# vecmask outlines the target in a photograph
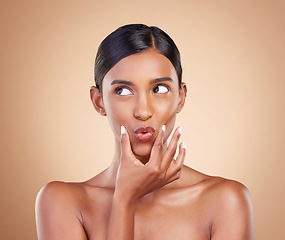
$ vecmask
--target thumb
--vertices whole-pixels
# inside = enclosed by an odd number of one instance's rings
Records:
[[[132,154],[130,142],[128,132],[127,132],[125,127],[122,124],[121,129],[121,161],[124,161],[130,158],[131,154]]]

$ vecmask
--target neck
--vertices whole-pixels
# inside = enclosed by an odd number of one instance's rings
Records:
[[[120,165],[121,151],[121,145],[119,140],[115,138],[114,140],[115,142],[114,154],[112,162],[110,166],[106,169],[105,174],[106,178],[108,179],[107,181],[107,185],[111,188],[115,188],[118,169]],[[136,156],[137,158],[138,159],[144,164],[148,162],[149,158],[140,158]]]
[[[93,178],[87,181],[89,185],[98,186],[103,188],[107,188],[111,190],[114,190],[116,186],[116,182],[117,174],[120,164],[121,150],[120,141],[115,138],[114,154],[113,159],[109,167],[102,172],[97,175]],[[162,187],[165,188],[172,188],[175,186],[180,186],[181,184],[181,179],[171,183],[166,186]],[[163,147],[162,151],[165,152],[167,148],[167,141],[165,141],[163,145]],[[146,163],[148,162],[149,158],[145,158],[145,163],[141,159],[141,162],[145,164]],[[188,182],[191,180],[187,180]],[[182,176],[184,175],[183,173]]]
[[[118,141],[115,137],[115,149],[113,159],[111,165],[106,169],[105,174],[106,178],[108,179],[107,182],[108,187],[113,188],[115,188],[116,183],[116,179],[118,170],[120,164],[121,152],[121,148],[120,141]],[[136,156],[136,158],[142,162],[144,164],[145,164],[149,161],[149,157],[142,157]],[[167,146],[166,142],[163,147],[163,151],[166,151]]]
[[[110,187],[111,188],[115,188],[116,182],[116,178],[118,169],[120,164],[120,160],[121,152],[120,142],[115,138],[115,146],[113,159],[111,165],[106,169],[105,173],[108,180],[108,184]]]

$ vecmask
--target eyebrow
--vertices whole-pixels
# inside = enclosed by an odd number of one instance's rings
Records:
[[[152,84],[153,84],[161,82],[168,81],[173,82],[173,79],[169,77],[161,77],[163,78],[158,78],[154,79],[149,83]],[[121,84],[132,86],[134,86],[134,84],[132,82],[124,80],[115,80],[113,81],[112,81],[110,85]]]
[[[133,86],[134,84],[132,82],[124,80],[115,80],[113,81],[112,81],[110,85],[121,84],[129,85]]]
[[[161,78],[157,78],[151,81],[151,84],[153,84],[166,81],[173,82],[173,79],[169,77],[163,77]]]

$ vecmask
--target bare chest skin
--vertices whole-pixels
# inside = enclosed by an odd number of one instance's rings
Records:
[[[72,183],[54,182],[50,183],[41,190],[38,197],[36,207],[37,228],[39,239],[66,239],[105,240],[112,229],[110,225],[111,220],[120,226],[130,227],[132,231],[127,237],[136,240],[159,240],[163,239],[192,240],[224,240],[228,239],[243,240],[254,240],[253,223],[253,212],[249,193],[246,187],[236,181],[215,177],[208,176],[184,166],[180,179],[155,190],[137,199],[137,202],[129,202],[131,206],[126,208],[125,201],[121,206],[122,212],[117,212],[116,217],[112,219],[113,214],[120,201],[124,201],[124,195],[117,199],[116,190],[114,195],[115,178],[108,178],[108,172],[103,172],[86,182],[80,183]],[[126,223],[124,212],[130,213],[130,217]],[[111,237],[116,240],[117,233]]]
[[[144,240],[148,239],[159,240],[163,239],[167,240],[174,239],[180,240],[192,239],[203,240],[210,239],[211,231],[211,227],[209,211],[209,204],[205,203],[206,199],[203,199],[203,193],[208,183],[202,183],[194,186],[161,189],[145,196],[139,203],[136,211],[135,220],[135,240]],[[84,186],[85,192],[85,196],[79,207],[82,212],[83,224],[89,240],[105,240],[108,226],[113,194],[113,190],[111,189],[87,186]]]

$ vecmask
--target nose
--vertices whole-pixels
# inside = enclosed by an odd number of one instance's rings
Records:
[[[143,95],[137,96],[134,113],[134,117],[139,120],[145,121],[152,117],[153,114],[151,102],[149,98],[144,94]]]

